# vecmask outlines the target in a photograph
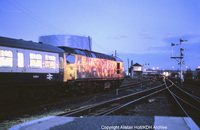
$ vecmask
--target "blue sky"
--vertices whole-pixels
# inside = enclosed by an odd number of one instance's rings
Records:
[[[1,0],[0,3],[0,36],[36,41],[37,42],[39,36],[43,35],[64,34],[68,34],[84,36],[92,36],[92,47],[93,51],[102,52],[102,53],[111,54],[116,50],[119,57],[124,61],[125,69],[129,68],[128,67],[127,59],[133,60],[134,63],[138,62],[140,64],[150,63],[150,65],[145,67],[158,67],[161,69],[172,69],[173,65],[175,69],[179,68],[177,61],[170,59],[171,53],[171,42],[178,43],[180,38],[189,40],[183,44],[183,48],[188,49],[188,50],[184,52],[185,68],[187,66],[193,70],[200,65],[200,0],[33,0]],[[178,54],[178,48],[175,47],[176,54]]]

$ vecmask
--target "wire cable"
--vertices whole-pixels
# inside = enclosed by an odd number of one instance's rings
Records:
[[[15,4],[11,3],[13,2],[6,1],[4,1],[8,3],[8,4],[21,11],[24,12],[25,15],[32,19],[33,19],[39,23],[46,26],[47,27],[53,30],[57,30],[56,31],[63,34],[64,32],[64,35],[66,31],[63,30],[50,23],[44,19],[43,19],[40,17],[36,15],[31,11],[18,2],[19,1],[14,0]],[[64,43],[62,43],[56,36],[55,40],[62,45],[64,45]],[[70,40],[74,41],[75,45],[76,43],[79,48],[79,45],[73,38]],[[32,20],[31,22],[33,23]]]
[[[94,42],[96,46],[101,49],[106,53],[110,52],[111,51],[106,49],[100,45],[96,43],[97,42],[93,40],[93,44]],[[109,55],[109,54],[108,53],[108,55]]]
[[[37,19],[49,27],[53,29],[56,29],[58,32],[66,34],[64,33],[67,32],[63,30],[48,22],[44,19],[43,19],[40,17],[36,15],[32,12],[23,6],[18,2],[15,0],[16,3],[23,8],[34,17],[34,15],[36,19]],[[72,38],[70,39],[80,48],[79,44],[76,42],[78,41],[76,41]],[[55,37],[59,44],[60,42],[62,46],[63,45],[65,45],[56,37]]]
[[[62,33],[65,32],[64,30],[60,29],[54,25],[50,23],[44,19],[43,19],[40,17],[36,15],[21,4],[17,1],[15,0],[13,1],[19,6],[20,6],[24,13],[25,13],[30,17],[43,24],[53,29],[57,30],[57,31]]]
[[[27,16],[33,19],[41,24],[42,24],[54,30],[56,30],[61,33],[65,32],[64,31],[60,29],[59,29],[55,26],[52,24],[48,22],[36,15],[25,7],[15,0],[14,2],[18,5],[18,7],[13,4],[9,2],[10,4],[14,6],[14,7],[19,9],[24,12]],[[61,45],[65,45],[61,42],[60,41],[57,37],[56,37],[57,42],[61,44]],[[19,7],[21,8],[18,8]]]

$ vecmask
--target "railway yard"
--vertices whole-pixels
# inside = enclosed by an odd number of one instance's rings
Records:
[[[112,0],[102,0],[96,1],[88,0],[84,1],[78,0],[47,1],[7,0],[0,1],[0,15],[2,19],[0,26],[0,130],[200,130],[200,55],[199,51],[200,45],[199,17],[200,7],[200,0],[187,1],[187,0],[182,1],[164,0],[160,1]]]
[[[194,122],[199,126],[200,118],[200,112],[199,101],[200,89],[195,86],[191,87],[187,84],[180,88],[178,85],[174,85],[174,83],[170,80],[165,83],[161,81],[153,81],[147,80],[142,82],[128,82],[124,81],[122,85],[118,90],[109,90],[95,93],[91,94],[83,95],[76,97],[62,97],[54,99],[42,100],[38,100],[22,103],[8,104],[1,108],[1,112],[0,114],[1,120],[0,125],[0,129],[7,129],[11,128],[16,129],[13,126],[34,120],[46,117],[58,116],[59,117],[77,117],[72,123],[68,123],[57,126],[51,127],[51,129],[76,129],[78,124],[79,125],[78,129],[82,129],[87,126],[94,127],[91,129],[103,129],[102,126],[105,121],[112,126],[121,124],[122,125],[150,125],[154,120],[153,116],[180,117],[191,117]],[[171,95],[173,93],[176,100],[180,103],[183,108],[181,108]],[[91,120],[94,122],[91,124],[85,123]],[[132,124],[128,123],[130,119],[133,121]],[[85,121],[78,121],[84,118]],[[188,94],[192,94],[192,96],[188,96]],[[187,90],[189,93],[185,94]]]

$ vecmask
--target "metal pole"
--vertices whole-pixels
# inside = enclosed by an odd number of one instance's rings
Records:
[[[175,44],[171,43],[172,49],[172,57],[170,57],[177,60],[179,65],[180,65],[180,74],[181,86],[182,86],[184,81],[183,74],[183,59],[182,61],[183,57],[182,51],[185,49],[182,49],[182,42],[186,42],[188,40],[184,40],[180,39],[180,44]],[[175,46],[176,45],[180,45],[180,56],[178,57],[173,57],[173,46]]]
[[[182,46],[181,39],[180,41],[180,67],[181,75],[180,73],[181,78],[180,76],[181,80],[181,86],[183,86],[183,75],[182,72],[183,74],[182,65],[182,55],[181,54],[182,54],[181,50]]]
[[[118,87],[116,90],[116,96],[118,96]]]
[[[88,36],[89,47],[89,51],[91,51],[91,45],[90,36]]]
[[[128,77],[129,75],[129,57],[128,59]]]
[[[171,46],[172,50],[172,56],[170,57],[173,57],[173,46]]]

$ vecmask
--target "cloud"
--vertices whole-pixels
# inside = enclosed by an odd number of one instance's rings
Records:
[[[142,40],[143,39],[153,39],[154,37],[150,34],[151,33],[147,31],[143,31],[139,33],[139,34]]]
[[[116,40],[120,39],[123,39],[129,37],[125,35],[120,35],[122,36],[117,36],[107,37],[110,39],[118,39]]]
[[[170,46],[169,47],[167,46],[163,46],[161,47],[150,47],[146,50],[148,50],[148,53],[153,53],[151,54],[156,53],[160,53],[158,54],[162,53],[166,53],[170,54],[171,53]]]
[[[196,34],[191,32],[190,33],[178,36],[179,35],[174,35],[168,34],[163,38],[163,42],[164,41],[167,43],[172,43],[170,42],[179,43],[180,41],[181,40],[179,39],[188,40],[189,43],[198,43],[196,42],[200,43],[200,34]]]
[[[119,53],[118,55],[124,62],[124,66],[127,71],[128,66],[127,68],[128,64],[127,60],[129,57],[129,66],[131,62],[132,59],[134,63],[144,64],[147,63],[151,64],[148,66],[144,66],[147,67],[151,67],[149,68],[155,67],[159,67],[160,69],[164,69],[171,68],[172,65],[169,63],[171,60],[169,54],[165,53],[161,53],[157,54],[157,53],[144,54],[128,53]]]
[[[166,42],[168,46],[170,46],[172,41],[174,44],[178,44],[180,43],[180,39],[185,40],[189,40],[183,44],[182,43],[182,48],[186,49],[188,51],[184,52],[184,53],[191,55],[200,55],[199,51],[200,45],[200,34],[191,33],[185,34],[181,36],[169,35],[169,34],[162,40]],[[174,51],[178,51],[179,53],[179,45],[177,48],[175,45],[174,49],[177,49]]]

